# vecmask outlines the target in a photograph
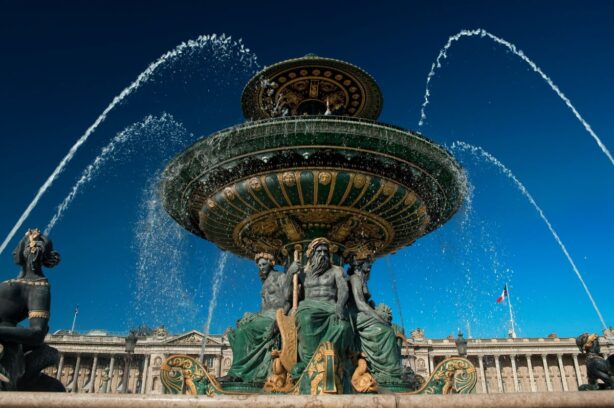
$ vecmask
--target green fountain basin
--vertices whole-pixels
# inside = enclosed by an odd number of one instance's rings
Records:
[[[333,242],[341,255],[366,247],[377,256],[396,251],[445,223],[459,209],[466,189],[464,172],[447,151],[419,134],[373,121],[346,117],[322,116],[304,116],[257,121],[222,130],[197,142],[173,159],[165,169],[161,187],[164,206],[170,215],[187,230],[214,243],[222,249],[249,258],[262,251],[271,252],[282,262],[299,244],[304,249],[309,240],[323,235]]]

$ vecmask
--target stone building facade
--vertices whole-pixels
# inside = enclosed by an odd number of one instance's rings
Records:
[[[125,338],[95,331],[84,335],[58,332],[47,336],[46,342],[61,351],[61,359],[58,366],[47,368],[46,373],[60,379],[70,392],[81,393],[135,393],[158,394],[163,392],[160,380],[160,367],[165,358],[174,354],[184,354],[196,357],[200,355],[203,337],[203,333],[192,331],[177,335],[169,335],[165,330],[158,330],[152,335],[138,340],[133,354],[127,354],[125,347]],[[574,338],[560,338],[553,335],[545,338],[516,338],[468,339],[468,357],[478,370],[477,393],[576,391],[579,385],[587,382],[584,358],[576,346]],[[421,330],[416,330],[403,348],[404,364],[409,365],[419,374],[427,378],[438,363],[447,357],[458,354],[454,338],[440,339],[427,339]],[[232,353],[227,338],[221,335],[208,335],[204,350],[204,360],[207,368],[217,376],[225,375],[232,364]],[[614,347],[601,337],[602,353],[607,356],[614,352]],[[123,378],[128,366],[129,375],[127,380]]]

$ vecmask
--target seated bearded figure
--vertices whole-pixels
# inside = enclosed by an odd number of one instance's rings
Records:
[[[259,253],[255,257],[259,270],[259,276],[263,283],[261,293],[262,302],[260,311],[256,314],[246,313],[238,323],[236,329],[229,332],[228,337],[233,353],[233,363],[227,375],[218,379],[222,382],[244,382],[257,383],[264,382],[270,373],[271,367],[271,351],[280,347],[280,341],[276,323],[276,311],[281,308],[286,312],[290,309],[291,285],[291,275],[278,272],[273,268],[275,263],[273,255],[266,253]]]
[[[397,334],[400,329],[391,324],[390,309],[384,305],[379,305],[376,309],[367,286],[373,261],[369,255],[359,254],[353,258],[348,272],[353,302],[353,317],[355,321],[355,328],[359,335],[358,348],[368,363],[368,370],[379,384],[394,384],[403,382],[404,373],[401,363],[401,351]]]
[[[347,318],[345,306],[349,295],[349,290],[341,267],[332,265],[330,258],[330,242],[324,238],[317,238],[310,243],[306,252],[308,262],[303,273],[299,274],[303,290],[303,297],[298,306],[296,316],[298,335],[298,353],[299,361],[292,371],[292,378],[298,378],[309,362],[320,343],[327,341],[332,342],[337,353],[345,355],[351,342],[351,328]],[[293,274],[300,268],[296,262],[291,265],[288,273]]]
[[[58,363],[59,351],[43,343],[49,328],[48,323],[50,315],[50,290],[48,281],[44,275],[42,267],[55,267],[60,261],[59,254],[53,250],[52,242],[42,235],[38,229],[29,230],[13,252],[14,262],[22,269],[16,278],[0,283],[0,390],[37,391],[64,391],[62,384],[57,380],[40,372],[45,368]],[[30,327],[19,327],[18,323],[28,318]]]

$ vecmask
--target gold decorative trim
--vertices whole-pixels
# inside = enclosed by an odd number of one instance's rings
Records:
[[[353,183],[356,173],[350,173],[350,177],[347,185],[346,190],[343,195],[339,203],[337,204],[340,206],[344,203],[351,191],[353,187]]]
[[[250,209],[252,213],[260,211],[253,206],[244,199],[241,194],[237,192],[237,194],[236,196],[239,200],[244,205],[249,209]],[[249,210],[246,214],[250,214]]]
[[[263,209],[265,209],[270,208],[264,204],[257,196],[255,192],[260,191],[261,187],[259,180],[255,177],[247,181],[245,181],[249,183],[247,190],[252,197],[262,208]],[[251,183],[252,184],[254,180],[257,180],[259,185],[258,189],[255,189],[251,187]]]
[[[370,187],[371,177],[367,176],[366,181],[363,186],[361,191],[359,194],[349,207],[354,207],[363,197],[366,193],[369,187]],[[358,178],[359,173],[356,177]]]
[[[20,278],[16,279],[12,279],[5,281],[5,283],[12,284],[21,284],[31,286],[41,286],[48,287],[49,285],[48,280],[45,278],[33,280],[31,279]]]
[[[274,204],[277,208],[281,208],[280,204],[277,202],[268,188],[267,184],[266,183],[266,176],[262,175],[264,176],[260,176],[261,183],[263,187],[263,189],[269,198]]]
[[[336,181],[338,173],[336,172],[331,172],[331,183],[328,196],[326,201],[326,205],[329,205],[333,198],[336,185]]]
[[[324,186],[326,186],[330,184],[332,180],[332,176],[330,172],[325,171],[318,173],[318,182]]]
[[[365,209],[371,205],[371,204],[377,200],[384,190],[386,181],[382,180],[382,181],[378,190],[377,191],[371,198],[367,203],[360,207],[361,210]]]
[[[262,187],[262,186],[259,179],[256,177],[252,177],[247,181],[249,190],[259,191]]]
[[[28,317],[29,319],[36,318],[48,319],[50,318],[50,314],[49,311],[41,310],[32,310],[28,312]]]
[[[399,186],[397,185],[395,189],[394,193],[388,195],[388,196],[384,201],[374,208],[370,210],[374,212],[378,210],[384,206],[394,198]]]
[[[300,170],[296,171],[295,170],[295,175],[299,177],[296,178],[298,179],[297,186],[297,190],[299,198],[299,201],[301,205],[305,205],[302,189],[302,185],[301,172]]]
[[[291,187],[295,186],[297,181],[295,175],[290,171],[285,171],[281,176],[283,182],[286,186]]]
[[[290,147],[295,150],[312,149],[346,150],[369,154],[374,154],[401,162],[412,168],[416,169],[425,175],[437,186],[440,193],[444,200],[444,207],[447,206],[448,198],[445,190],[433,175],[421,167],[413,163],[396,156],[390,154],[379,152],[375,152],[370,150],[346,146],[312,145],[297,145]],[[281,151],[287,151],[289,147],[285,146],[281,147],[252,152],[240,155],[216,164],[200,174],[187,184],[181,194],[181,196],[185,199],[192,184],[198,181],[207,173],[209,173],[215,169],[224,165],[224,164],[257,154],[267,153]],[[407,185],[408,190],[412,188]],[[366,172],[362,170],[359,170],[359,172]],[[351,169],[347,169],[347,171],[352,171]],[[378,175],[378,177],[383,177]]]
[[[378,215],[350,207],[344,207],[329,205],[322,205],[317,207],[319,211],[329,212],[335,212],[341,214],[349,214],[356,215],[369,220],[382,230],[385,234],[383,241],[382,249],[385,248],[393,242],[395,237],[395,230],[389,222]],[[303,213],[304,210],[313,210],[313,206],[309,205],[295,206],[281,209],[275,208],[255,214],[242,220],[234,226],[232,233],[232,239],[235,245],[242,246],[241,236],[246,225],[251,225],[257,222],[258,219],[263,219],[273,214],[279,217],[289,214]]]
[[[318,170],[315,170],[310,173],[312,173],[313,181],[313,205],[317,207],[318,201],[318,197],[319,179],[319,174],[320,174]]]
[[[283,175],[278,173],[277,176],[280,188],[283,196],[286,201],[287,205],[291,206],[293,204],[288,195],[286,189],[286,184],[283,180],[283,178],[288,173],[284,173]],[[297,183],[295,183],[291,185],[293,186]]]

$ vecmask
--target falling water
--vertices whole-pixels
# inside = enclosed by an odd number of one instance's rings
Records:
[[[162,135],[167,143],[161,144],[161,149],[170,145],[182,145],[184,137],[187,133],[182,125],[178,124],[171,115],[165,113],[160,117],[148,116],[140,122],[131,125],[119,133],[103,148],[98,156],[85,168],[80,177],[74,185],[69,193],[58,206],[54,215],[45,229],[44,234],[48,235],[69,207],[81,189],[97,176],[108,161],[115,158],[117,149],[126,143],[135,139],[139,139],[144,142],[148,137],[152,137],[158,140]]]
[[[391,287],[399,316],[400,324],[401,322],[401,327],[405,328],[404,320],[402,310],[400,297],[398,292],[398,288],[396,276],[395,272],[390,260],[390,256],[386,256],[385,259],[388,271],[391,284]]]
[[[217,305],[219,291],[220,289],[224,272],[229,256],[229,252],[224,251],[220,255],[218,260],[216,269],[213,276],[212,281],[211,299],[210,299],[207,317],[204,327],[200,355],[200,361],[203,361],[206,343],[206,339],[209,334],[211,322],[212,322],[213,314]]]
[[[540,207],[526,188],[506,166],[493,156],[480,147],[471,145],[461,141],[452,142],[450,149],[459,151],[468,152],[477,157],[485,160],[489,163],[494,165],[505,175],[513,181],[516,186],[529,201],[538,213],[540,217],[544,222],[566,257],[576,275],[580,281],[597,314],[604,329],[608,328],[605,321],[592,295],[583,279],[581,274],[567,249]]]
[[[107,117],[112,110],[128,96],[141,87],[160,67],[168,62],[173,62],[190,51],[203,49],[207,46],[212,47],[212,57],[217,58],[226,58],[231,55],[239,57],[239,61],[250,66],[257,66],[256,57],[249,49],[244,47],[241,40],[233,41],[230,36],[213,34],[200,36],[194,40],[183,42],[172,50],[167,52],[151,64],[127,87],[121,91],[105,109],[102,113],[70,149],[66,155],[40,188],[32,201],[20,217],[0,246],[0,254],[2,253],[10,241],[36,206],[42,196],[49,188],[72,159],[79,148],[86,142],[89,137]]]
[[[441,68],[441,60],[447,58],[447,52],[454,42],[458,41],[463,37],[471,37],[478,36],[481,38],[488,38],[499,44],[504,46],[530,66],[534,72],[538,73],[541,77],[560,98],[572,112],[574,115],[596,142],[602,151],[614,166],[614,158],[600,139],[583,117],[579,113],[569,99],[563,93],[550,77],[545,74],[538,66],[513,44],[482,29],[477,29],[473,30],[462,30],[458,33],[450,37],[445,45],[440,51],[427,77],[423,105],[422,103],[420,118],[418,126],[422,126],[425,122],[426,116],[425,110],[429,103],[430,91],[430,83],[435,75],[435,71]]]
[[[134,304],[128,318],[142,320],[138,323],[148,322],[177,324],[187,323],[196,309],[193,296],[185,286],[184,262],[186,262],[187,232],[180,227],[167,213],[163,208],[159,195],[160,176],[156,175],[150,179],[144,191],[139,211],[139,219],[134,228],[134,242],[137,259],[136,264]]]

